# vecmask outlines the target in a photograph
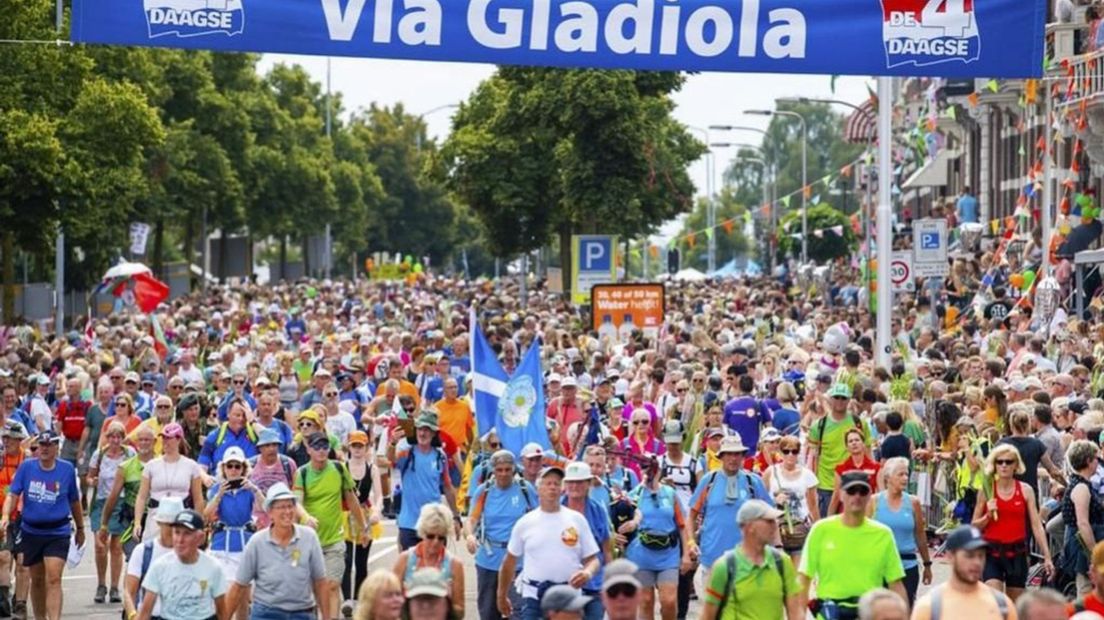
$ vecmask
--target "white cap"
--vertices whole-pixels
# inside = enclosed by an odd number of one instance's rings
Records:
[[[524,459],[534,457],[543,456],[544,454],[543,448],[535,442],[530,442],[524,446],[519,456]]]
[[[584,462],[579,461],[575,461],[568,464],[565,471],[564,482],[585,481],[589,481],[594,478],[589,465]]]
[[[568,375],[563,379],[561,383],[561,387],[578,387],[578,384],[576,380],[573,376]]]
[[[246,456],[241,448],[237,446],[231,446],[224,452],[220,462],[224,464],[230,462],[236,462],[243,463],[247,462]]]

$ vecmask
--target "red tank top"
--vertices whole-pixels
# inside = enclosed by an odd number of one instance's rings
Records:
[[[994,490],[997,503],[997,517],[995,521],[991,518],[983,533],[983,537],[989,542],[1005,544],[1011,544],[1023,542],[1027,536],[1027,504],[1021,489],[1022,482],[1017,481],[1014,486],[1013,495],[1007,499],[1002,498],[999,493]]]

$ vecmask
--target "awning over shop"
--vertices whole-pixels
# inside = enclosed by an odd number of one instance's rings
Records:
[[[948,185],[948,164],[953,160],[961,156],[961,151],[953,149],[945,149],[938,152],[936,156],[912,173],[902,186],[903,190],[922,187],[936,187]]]

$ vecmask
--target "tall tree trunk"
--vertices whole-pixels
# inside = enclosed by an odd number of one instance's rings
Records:
[[[572,253],[571,249],[572,241],[572,226],[570,222],[564,222],[559,226],[560,248],[560,260],[564,294],[566,300],[570,303],[572,299]]]
[[[288,280],[287,273],[287,261],[288,241],[286,235],[281,235],[279,241],[279,263],[280,273],[279,280]]]
[[[303,235],[301,238],[303,269],[304,276],[311,277],[311,268],[309,250],[309,236]]]
[[[195,231],[194,222],[192,217],[186,217],[184,225],[184,252],[186,273],[188,274],[189,282],[189,292],[195,288],[195,278],[193,275],[192,267],[195,257],[194,247],[195,239]]]
[[[2,317],[4,322],[10,325],[14,324],[15,277],[14,270],[14,234],[10,228],[6,228],[0,235],[0,254],[2,254],[2,266],[0,270],[2,274],[3,290]]]
[[[226,280],[227,266],[227,257],[229,249],[228,244],[228,237],[226,231],[222,230],[220,234],[218,251],[219,261],[217,273],[220,283],[225,284]]]
[[[163,218],[159,216],[156,220],[154,226],[154,237],[152,263],[152,269],[158,278],[167,278],[164,272],[164,259],[163,254],[164,246],[164,223]]]

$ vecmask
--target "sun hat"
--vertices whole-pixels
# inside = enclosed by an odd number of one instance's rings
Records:
[[[264,507],[266,511],[270,509],[273,503],[284,500],[290,500],[294,502],[298,501],[297,497],[288,487],[284,482],[277,482],[267,490],[264,502]]]
[[[718,456],[728,453],[746,453],[750,450],[743,444],[742,440],[738,434],[733,434],[725,437],[722,440],[721,444],[717,451]]]
[[[552,612],[574,612],[581,611],[592,600],[591,596],[584,595],[578,590],[568,585],[554,585],[547,590],[540,602],[540,606],[542,614],[548,614]]]
[[[634,562],[623,558],[612,561],[605,566],[603,573],[602,592],[608,591],[611,587],[621,584],[627,584],[639,589],[643,586],[637,576],[639,568]]]
[[[183,500],[181,498],[167,497],[160,501],[154,516],[155,523],[172,524],[178,514],[184,510]]]
[[[422,596],[429,596],[439,598],[447,597],[449,593],[449,587],[440,570],[432,567],[425,567],[415,571],[406,585],[406,598],[410,599]]]
[[[269,428],[263,428],[259,433],[256,443],[257,447],[274,444],[283,445],[283,441],[280,436],[280,435],[275,429]]]
[[[181,438],[185,435],[182,427],[179,423],[173,422],[164,426],[161,431],[161,436],[167,438]]]
[[[852,397],[852,390],[848,384],[841,382],[835,382],[829,390],[827,394],[829,398],[841,397],[849,399]]]
[[[223,454],[220,463],[225,464],[231,462],[246,463],[247,461],[244,451],[239,446],[229,446]]]
[[[575,461],[568,464],[565,471],[563,481],[566,482],[589,481],[594,478],[589,465],[584,462],[579,461]]]
[[[764,501],[757,499],[749,499],[742,504],[738,512],[736,520],[739,525],[745,525],[751,522],[761,519],[777,519],[785,514],[783,511],[773,508]]]

